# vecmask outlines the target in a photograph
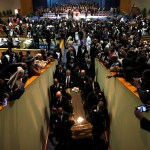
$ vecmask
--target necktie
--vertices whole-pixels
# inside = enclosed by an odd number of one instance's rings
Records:
[[[67,87],[69,87],[69,84],[70,80],[69,82],[69,77],[67,77]]]

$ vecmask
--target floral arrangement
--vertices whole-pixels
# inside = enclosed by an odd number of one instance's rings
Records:
[[[72,87],[72,92],[78,93],[79,92],[79,88],[78,87],[74,87],[73,89]]]

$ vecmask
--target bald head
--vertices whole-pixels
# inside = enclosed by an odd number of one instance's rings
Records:
[[[99,101],[98,103],[98,107],[101,108],[105,105],[104,104],[103,101]]]
[[[56,97],[58,98],[62,96],[62,93],[59,91],[56,92]]]
[[[58,79],[56,77],[54,80],[54,84],[57,85],[58,83]]]
[[[60,116],[63,112],[63,108],[61,107],[59,107],[57,113],[58,111],[58,113]]]
[[[66,70],[66,75],[69,76],[71,75],[71,71],[69,70],[70,69]]]
[[[85,75],[85,70],[81,70],[81,75],[85,76],[83,75]]]

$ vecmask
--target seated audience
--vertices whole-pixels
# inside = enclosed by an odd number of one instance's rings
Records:
[[[25,73],[24,69],[20,67],[17,67],[17,71],[12,75],[7,83],[11,91],[13,91],[17,89],[19,89],[17,88],[21,85],[24,85],[28,78],[28,77]]]
[[[35,63],[35,58],[29,58],[24,61],[26,62],[28,69],[28,77],[31,78],[33,76],[38,76],[42,73],[41,72],[35,64],[34,61]]]
[[[24,92],[25,91],[24,86],[23,84],[19,84],[18,86],[19,87],[13,90],[10,89],[5,81],[6,80],[0,79],[0,102],[3,103],[5,97],[6,99],[7,97],[7,101],[12,101],[18,99],[19,99]]]
[[[35,64],[39,70],[46,68],[47,64],[51,61],[50,60],[44,61],[42,55],[43,54],[38,53],[37,55],[36,53],[35,59],[36,57]]]

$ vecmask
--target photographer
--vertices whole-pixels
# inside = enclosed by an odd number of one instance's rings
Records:
[[[149,120],[143,116],[143,114],[139,109],[135,109],[134,113],[136,117],[140,120],[140,124],[141,128],[145,130],[150,132],[150,120]],[[148,105],[146,105],[147,109],[148,112],[150,109],[150,100]]]

